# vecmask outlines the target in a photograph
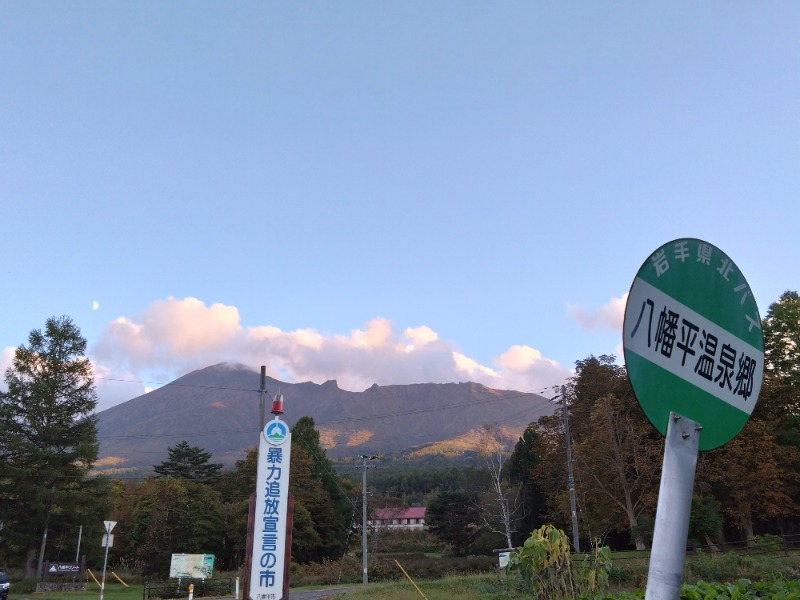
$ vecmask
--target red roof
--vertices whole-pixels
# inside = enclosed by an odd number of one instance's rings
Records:
[[[417,507],[399,508],[380,508],[376,509],[375,514],[376,519],[384,520],[389,519],[425,519],[426,507],[422,506],[415,506]]]

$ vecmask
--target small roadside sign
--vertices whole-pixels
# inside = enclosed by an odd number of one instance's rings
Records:
[[[632,284],[627,301],[623,331],[623,344],[626,366],[635,394],[647,417],[662,434],[666,434],[670,413],[674,412],[702,424],[699,449],[708,450],[726,443],[739,432],[753,412],[762,383],[764,346],[758,309],[746,279],[732,259],[716,246],[698,239],[685,238],[671,241],[658,248],[641,266]]]
[[[104,521],[104,524],[106,533],[110,534],[114,528],[117,523],[118,522],[114,521],[106,520],[108,521]]]

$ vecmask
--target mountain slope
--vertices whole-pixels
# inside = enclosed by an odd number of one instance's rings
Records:
[[[518,436],[527,424],[546,414],[552,414],[557,406],[539,395],[491,389],[476,383],[426,384],[373,386],[362,392],[352,392],[340,389],[335,382],[290,384],[267,377],[266,412],[269,419],[270,400],[279,390],[284,396],[285,420],[291,425],[304,415],[313,417],[329,456],[333,458],[353,457],[362,454],[406,452],[447,440],[454,440],[486,424],[498,424],[512,436]],[[185,440],[212,453],[215,461],[231,465],[258,441],[259,391],[259,372],[246,366],[223,363],[192,372],[159,389],[98,413],[100,451],[99,470],[147,469],[167,458],[167,448]]]

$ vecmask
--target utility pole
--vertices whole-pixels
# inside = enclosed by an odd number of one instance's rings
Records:
[[[266,366],[262,365],[260,368],[260,384],[259,393],[260,403],[259,432],[264,428],[265,424],[265,395],[266,391],[265,384],[266,370]]]
[[[366,473],[368,468],[367,463],[368,460],[373,460],[378,457],[374,455],[358,455],[363,460],[362,471],[362,566],[363,576],[362,580],[364,584],[368,583],[368,559],[367,536],[367,486]]]
[[[561,386],[561,401],[563,404],[563,419],[566,445],[566,449],[568,473],[568,484],[570,499],[570,504],[572,521],[573,539],[573,545],[576,553],[580,551],[575,490],[575,486],[573,472],[571,446],[571,438],[569,428],[569,420],[565,386]]]

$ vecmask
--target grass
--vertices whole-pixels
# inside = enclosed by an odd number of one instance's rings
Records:
[[[13,582],[9,594],[9,600],[20,600],[24,599],[37,600],[99,600],[99,587],[91,580],[87,586],[86,591],[78,592],[30,592],[16,591]],[[106,580],[104,595],[104,600],[141,600],[143,596],[143,585],[131,585],[127,588],[118,582],[112,583]]]
[[[438,579],[423,579],[415,568],[404,565],[421,591],[417,591],[412,583],[402,575],[398,580],[389,582],[372,582],[366,585],[343,580],[336,587],[347,587],[354,590],[348,594],[330,595],[329,599],[354,600],[418,600],[424,597],[428,600],[449,600],[453,598],[460,600],[530,600],[531,594],[513,589],[498,572],[477,575],[449,576]],[[794,552],[785,557],[783,553],[751,554],[732,552],[716,554],[698,552],[687,555],[684,577],[685,583],[694,584],[700,581],[734,582],[743,578],[755,581],[776,579],[786,581],[800,579],[800,553]],[[608,599],[629,592],[623,596],[640,598],[647,579],[648,561],[646,553],[623,552],[614,554],[609,587],[601,597]],[[86,592],[62,592],[32,593],[32,584],[25,582],[14,583],[12,578],[9,600],[99,600],[99,587],[90,579]],[[104,600],[140,600],[143,596],[143,586],[137,583],[126,588],[115,580],[107,578]],[[309,583],[301,586],[292,585],[292,590],[325,588],[325,585]],[[332,569],[339,573],[339,566],[327,565]],[[188,592],[181,600],[187,600]],[[299,576],[294,581],[301,583]],[[424,577],[432,577],[428,572]]]
[[[511,600],[530,600],[530,593],[518,593],[501,589],[503,587],[497,575],[471,575],[473,576],[454,577],[425,581],[414,581],[428,600],[451,600],[456,597],[460,600],[494,600],[500,598]],[[350,600],[419,600],[423,597],[407,579],[406,580],[388,583],[372,583],[344,595],[340,595],[335,597]]]

